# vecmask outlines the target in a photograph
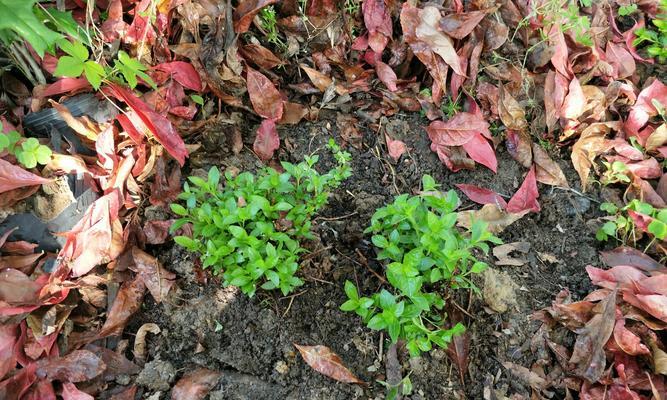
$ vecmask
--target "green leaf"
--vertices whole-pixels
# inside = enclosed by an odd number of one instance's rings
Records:
[[[7,135],[2,133],[0,133],[0,151],[2,151],[8,147],[10,143],[9,144],[9,139]],[[0,131],[1,129],[1,124],[0,126]]]
[[[472,267],[470,271],[472,273],[480,273],[484,271],[484,270],[488,268],[488,266],[486,263],[480,262],[475,262]]]
[[[170,205],[171,211],[180,216],[186,216],[188,215],[188,211],[182,206],[178,204],[174,203]]]
[[[218,168],[214,166],[209,170],[208,175],[208,182],[214,189],[218,186],[220,178],[220,172]]]
[[[659,220],[655,219],[648,225],[648,231],[652,234],[657,238],[661,240],[664,240],[667,235],[667,224]]]
[[[42,145],[40,145],[34,152],[36,159],[39,164],[44,165],[48,164],[50,161],[52,156],[52,152],[50,148],[46,146]]]
[[[350,299],[341,305],[340,308],[343,311],[353,311],[357,309],[359,305],[357,301],[353,299]]]
[[[73,19],[71,11],[61,11],[53,7],[46,8],[40,7],[34,7],[33,10],[38,19],[45,21],[49,28],[53,27],[56,32],[61,32],[79,42],[83,43],[87,46],[90,46],[90,41],[83,27],[82,27]]]
[[[29,169],[36,167],[37,163],[36,157],[35,157],[34,153],[25,151],[21,151],[16,153],[17,160],[25,167]]]
[[[389,242],[388,241],[384,236],[378,235],[374,235],[371,239],[373,244],[377,247],[383,249],[381,248],[385,248],[389,246]]]
[[[37,54],[42,58],[46,50],[63,36],[47,28],[35,15],[33,11],[33,6],[38,0],[0,0],[0,32],[7,36],[6,32],[13,32],[30,43]]]
[[[87,80],[96,91],[100,88],[102,82],[106,75],[104,68],[101,65],[94,61],[86,61],[84,64],[84,74]]]
[[[378,314],[371,318],[367,325],[369,329],[378,330],[384,329],[387,325],[381,314]]]
[[[179,245],[189,249],[193,249],[196,248],[197,244],[194,240],[186,236],[176,236],[175,238],[174,236],[174,241]]]
[[[202,106],[204,105],[204,99],[199,95],[194,94],[189,97],[194,101],[192,102],[194,102],[199,105]]]
[[[58,59],[57,67],[54,72],[54,76],[77,78],[83,73],[84,69],[84,62],[75,58],[71,56],[63,56]]]
[[[344,285],[344,290],[349,299],[357,300],[359,299],[358,292],[356,287],[351,281],[347,280],[346,281]]]
[[[60,40],[58,43],[58,47],[60,47],[63,51],[69,55],[82,63],[89,59],[89,53],[87,48],[83,44],[79,42],[71,42],[67,40]]]

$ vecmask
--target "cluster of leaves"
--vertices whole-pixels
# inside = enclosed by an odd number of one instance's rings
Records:
[[[600,207],[601,210],[607,212],[610,216],[596,234],[597,239],[603,241],[613,238],[621,242],[625,245],[630,244],[634,246],[642,238],[644,234],[649,234],[652,239],[647,248],[656,241],[662,242],[667,236],[667,208],[658,209],[637,199],[634,199],[624,206],[620,207],[612,203],[603,203]]]
[[[378,250],[378,260],[386,261],[386,276],[391,289],[383,289],[369,297],[362,297],[353,283],[348,281],[344,284],[348,299],[340,308],[345,311],[353,311],[360,315],[369,328],[376,330],[387,330],[393,343],[401,339],[406,341],[406,346],[412,356],[417,356],[423,351],[430,351],[434,344],[446,349],[454,335],[462,334],[465,328],[460,322],[448,329],[442,315],[445,302],[443,295],[446,290],[462,288],[476,289],[470,276],[482,271],[488,266],[474,257],[473,250],[478,249],[488,253],[489,247],[487,242],[498,243],[502,242],[487,230],[484,222],[476,221],[465,235],[455,227],[457,221],[459,200],[455,190],[441,193],[432,177],[425,175],[422,180],[423,190],[418,196],[399,195],[393,203],[377,210],[366,232],[373,234],[372,241]]]
[[[5,133],[0,133],[0,152],[6,151],[11,155],[15,156],[17,160],[22,165],[27,168],[35,168],[38,164],[45,165],[51,160],[52,152],[49,147],[39,143],[38,139],[34,138],[28,138],[24,140],[20,134],[15,129]],[[0,132],[3,132],[2,122],[0,124]]]
[[[636,37],[633,42],[633,46],[644,46],[647,53],[650,57],[654,57],[661,63],[667,63],[667,0],[661,0],[660,5],[660,13],[651,21],[657,30],[654,30],[646,27],[642,27],[636,30],[635,33]]]
[[[300,164],[282,163],[283,173],[271,168],[264,169],[255,174],[244,172],[235,177],[226,172],[224,189],[219,188],[220,174],[216,166],[210,169],[207,180],[197,177],[188,177],[191,185],[186,182],[183,193],[178,196],[187,205],[171,204],[172,211],[182,217],[171,227],[173,232],[187,223],[192,223],[193,237],[177,236],[175,241],[189,250],[201,254],[204,268],[212,267],[215,274],[222,273],[225,285],[239,286],[244,293],[252,297],[260,284],[263,289],[280,289],[285,296],[304,282],[294,275],[298,268],[299,254],[305,251],[300,245],[299,240],[311,237],[311,216],[327,203],[330,190],[340,185],[343,180],[350,176],[349,154],[343,151],[331,140],[329,146],[335,154],[338,165],[326,174],[320,174],[313,168],[318,160],[318,155],[308,156]]]
[[[13,42],[19,37],[27,41],[41,57],[48,49],[53,47],[53,44],[63,36],[59,33],[54,31],[44,24],[44,19],[39,18],[39,5],[36,6],[37,0],[0,0],[0,40],[7,45]]]

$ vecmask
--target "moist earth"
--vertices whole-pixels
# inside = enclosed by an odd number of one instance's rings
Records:
[[[126,331],[135,332],[143,323],[155,322],[163,331],[147,340],[147,362],[136,380],[145,398],[169,398],[169,388],[186,372],[201,366],[223,372],[219,383],[209,394],[208,399],[247,400],[300,399],[385,399],[386,389],[376,381],[386,379],[384,356],[389,345],[386,336],[365,327],[358,316],[338,310],[346,298],[342,288],[346,279],[355,282],[365,295],[376,291],[382,284],[372,271],[382,274],[382,267],[375,259],[368,237],[362,233],[375,209],[391,201],[395,195],[418,190],[422,174],[431,174],[445,191],[462,182],[490,188],[505,196],[515,193],[527,171],[511,158],[502,145],[497,148],[498,175],[479,165],[472,171],[449,172],[429,148],[430,142],[422,127],[428,122],[416,116],[396,115],[386,124],[393,137],[404,141],[409,149],[397,163],[388,156],[382,135],[361,127],[361,147],[344,146],[352,155],[353,175],[336,191],[313,224],[318,240],[305,244],[312,252],[303,257],[300,273],[306,283],[289,296],[261,291],[249,299],[233,287],[223,288],[217,278],[202,274],[195,256],[174,245],[155,246],[151,250],[167,268],[179,274],[178,288],[160,305],[148,299]],[[599,216],[600,195],[594,187],[584,195],[579,192],[579,179],[568,158],[551,149],[551,154],[566,174],[573,191],[540,185],[541,212],[528,214],[498,235],[506,242],[530,242],[523,266],[495,266],[492,257],[485,258],[495,271],[476,280],[481,293],[457,293],[453,299],[461,309],[471,340],[469,363],[462,383],[458,371],[441,348],[410,360],[405,349],[397,348],[403,376],[409,373],[414,389],[408,399],[483,399],[492,392],[498,396],[518,394],[530,397],[530,388],[511,378],[500,363],[508,361],[529,367],[533,361],[529,341],[539,325],[531,320],[532,312],[549,305],[556,294],[567,287],[575,300],[584,296],[590,289],[584,268],[588,264],[600,265],[597,254],[601,248],[588,221]],[[282,144],[278,159],[297,162],[313,152],[320,154],[319,170],[327,170],[335,164],[325,145],[330,137],[343,142],[333,119],[280,129]],[[262,165],[246,147],[238,155],[230,152],[225,126],[210,129],[203,136],[204,148],[221,149],[192,155],[193,174],[216,164],[223,168],[254,169]],[[340,356],[348,368],[368,385],[341,384],[309,368],[292,344],[327,346]],[[515,299],[504,313],[496,313],[484,302],[483,292],[494,289],[491,284]],[[462,209],[479,208],[462,195]]]

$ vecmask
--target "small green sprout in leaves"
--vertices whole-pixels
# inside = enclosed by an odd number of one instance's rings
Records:
[[[121,50],[118,53],[118,57],[115,61],[115,69],[121,73],[125,80],[131,88],[135,88],[138,82],[138,78],[140,78],[155,90],[157,88],[155,83],[146,72],[148,68],[138,60],[131,57],[125,52]]]
[[[272,44],[279,48],[285,48],[286,46],[284,42],[280,37],[279,32],[277,26],[277,15],[275,10],[273,6],[269,6],[261,9],[259,13],[260,20],[261,22],[261,26],[264,31],[265,35],[267,41]]]
[[[659,12],[655,19],[651,20],[651,24],[657,29],[653,29],[649,26],[637,29],[634,33],[636,37],[632,44],[635,46],[645,46],[644,49],[648,55],[648,56],[656,58],[659,63],[667,63],[667,0],[661,0],[659,8]]]
[[[449,120],[455,115],[462,110],[462,107],[458,100],[460,99],[453,100],[451,96],[448,95],[441,103],[441,109],[444,114]]]
[[[199,95],[194,94],[190,96],[190,97],[194,103],[198,104],[198,105],[202,106],[204,105],[204,101],[203,97]]]
[[[226,173],[224,177],[224,187],[220,187],[221,175],[216,167],[210,168],[207,179],[194,176],[189,177],[179,198],[184,204],[171,204],[172,211],[181,217],[171,228],[172,233],[187,223],[192,224],[193,237],[175,236],[176,243],[201,255],[203,268],[212,268],[215,274],[222,274],[225,286],[238,286],[246,295],[253,296],[259,286],[266,290],[279,289],[285,296],[304,283],[295,274],[298,268],[299,255],[305,251],[300,244],[299,240],[313,238],[311,231],[311,217],[327,203],[331,189],[339,186],[351,173],[349,165],[350,155],[342,150],[331,140],[329,144],[338,165],[326,174],[321,174],[314,169],[319,157],[315,155],[305,157],[304,161],[297,164],[282,162],[284,173],[267,167],[256,174],[244,172],[236,176]]]
[[[45,165],[51,160],[52,152],[49,147],[40,144],[36,138],[29,138],[23,141],[19,144],[22,138],[20,134],[16,131],[11,131],[7,133],[0,133],[0,152],[7,150],[8,153],[14,155],[21,165],[27,168],[33,168],[39,165]],[[2,125],[0,122],[0,132],[2,132]]]
[[[632,3],[634,4],[625,5],[621,5],[619,8],[618,12],[620,16],[627,16],[632,14],[636,12],[638,8],[636,4]]]
[[[399,394],[403,396],[408,396],[412,394],[413,386],[410,377],[411,372],[395,385],[392,385],[385,381],[379,380],[377,382],[384,386],[387,389],[387,393],[384,400],[394,400],[398,398]]]
[[[628,167],[624,162],[620,161],[607,162],[603,161],[603,165],[605,166],[606,170],[601,178],[600,182],[604,185],[608,185],[618,183],[630,183],[631,181],[630,176],[629,178],[630,171]]]
[[[667,236],[667,209],[657,209],[649,204],[640,201],[635,199],[623,207],[619,207],[611,203],[605,203],[601,204],[600,209],[610,215],[608,219],[596,233],[596,238],[601,241],[606,241],[612,238],[624,244],[636,246],[638,238],[636,231],[637,227],[630,213],[638,213],[648,217],[651,220],[646,229],[651,237],[651,242],[647,248],[656,240],[664,241]]]
[[[348,299],[340,308],[344,311],[354,312],[363,318],[368,327],[374,330],[386,330],[392,342],[403,339],[411,355],[417,356],[424,351],[430,351],[434,344],[445,349],[454,335],[461,334],[465,329],[461,323],[447,329],[442,310],[444,306],[443,294],[448,289],[467,288],[477,290],[470,277],[484,270],[488,265],[477,260],[472,252],[475,248],[488,253],[489,243],[501,243],[500,239],[491,234],[484,222],[478,221],[465,233],[456,228],[459,200],[455,191],[441,193],[432,177],[425,175],[422,180],[423,191],[417,196],[401,195],[396,197],[393,203],[377,210],[366,233],[372,234],[371,241],[377,249],[377,259],[386,263],[386,275],[389,287],[368,297],[361,296],[353,283],[346,282],[345,289]]]

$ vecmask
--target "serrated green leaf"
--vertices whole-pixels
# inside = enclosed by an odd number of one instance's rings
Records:
[[[63,56],[58,59],[58,62],[53,75],[60,77],[68,77],[75,78],[80,77],[84,70],[84,62],[75,58],[71,56]]]
[[[106,73],[103,67],[97,63],[93,61],[86,61],[84,64],[84,74],[87,80],[95,90],[98,90],[103,80],[106,75]]]
[[[54,43],[63,36],[47,28],[35,15],[33,11],[33,6],[38,0],[0,0],[0,31],[11,31],[28,41],[38,55],[42,58],[46,50],[53,46]]]

